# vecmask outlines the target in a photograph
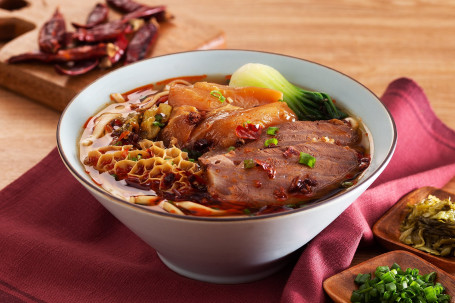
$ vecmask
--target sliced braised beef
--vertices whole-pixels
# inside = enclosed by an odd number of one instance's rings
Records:
[[[250,108],[276,102],[283,99],[283,94],[279,91],[267,88],[251,87],[232,87],[218,84],[203,82],[198,82],[191,86],[177,84],[170,87],[169,96],[169,104],[172,106],[191,105],[202,111],[210,111],[230,105],[243,108]]]
[[[279,146],[289,146],[308,141],[324,141],[330,143],[334,143],[338,145],[352,145],[357,144],[360,138],[358,129],[352,128],[348,121],[332,119],[334,120],[310,121],[298,121],[277,125],[278,128],[275,136],[267,135],[266,128],[258,140],[250,142],[250,147],[263,148],[265,141],[271,138],[276,138]]]
[[[349,135],[339,132],[340,124],[331,122],[295,122],[280,125],[281,137],[277,135],[283,141],[275,147],[267,148],[259,140],[248,143],[241,147],[229,152],[218,152],[213,151],[202,156],[198,159],[206,172],[208,192],[217,200],[247,205],[251,207],[260,207],[266,205],[287,205],[316,199],[326,196],[342,186],[343,182],[354,178],[361,170],[365,169],[364,163],[369,159],[363,157],[361,153],[349,147],[329,141],[313,140],[312,136],[316,134],[324,135],[318,130],[326,128],[337,131],[325,132],[326,135],[338,136],[336,140],[348,144],[357,141],[357,132],[345,130]],[[316,157],[316,163],[312,168],[299,163],[300,151]],[[295,124],[301,126],[294,128],[286,124]],[[303,124],[308,130],[303,132]],[[299,127],[301,132],[296,132]]]
[[[198,143],[198,141],[203,140],[210,142],[212,146],[223,148],[227,148],[231,146],[235,146],[237,142],[242,139],[237,136],[236,131],[238,127],[246,124],[261,125],[263,129],[275,125],[296,120],[296,116],[285,102],[275,102],[251,108],[240,108],[235,106],[227,105],[225,107],[211,111],[194,129],[187,144],[188,148],[192,149],[193,145]]]
[[[160,135],[160,139],[164,142],[166,146],[174,145],[180,148],[183,147],[190,138],[191,133],[198,123],[202,120],[204,116],[204,112],[198,111],[195,107],[187,105],[180,106],[174,107],[167,124],[163,129]]]

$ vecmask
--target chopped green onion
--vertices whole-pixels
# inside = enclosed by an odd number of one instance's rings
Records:
[[[267,135],[270,135],[275,136],[277,131],[278,131],[279,128],[277,127],[268,127],[267,131]]]
[[[252,168],[256,166],[256,164],[254,160],[252,159],[248,159],[244,160],[244,168]]]
[[[244,214],[249,215],[251,215],[252,214],[250,210],[251,209],[246,208],[243,210]]]
[[[428,302],[438,302],[438,301],[435,290],[433,286],[429,286],[424,289],[424,291],[425,297]]]
[[[305,165],[306,165],[311,168],[313,168],[316,161],[316,158],[309,154],[302,152],[301,151],[299,158],[299,163]]]
[[[348,188],[353,186],[355,184],[351,181],[345,181],[341,183],[341,186],[345,188]]]
[[[368,280],[371,278],[371,274],[367,273],[369,274],[358,274],[354,281],[355,281],[355,283],[359,284],[363,284]]]
[[[388,300],[390,297],[391,299],[392,292],[390,291],[385,291],[383,295],[383,299]]]
[[[161,122],[163,118],[164,117],[160,114],[156,114],[158,115],[155,115],[155,121]]]
[[[164,127],[166,125],[162,123],[157,121],[155,121],[151,124],[154,126]]]
[[[388,271],[390,272],[387,272],[380,276],[380,279],[386,283],[394,282],[395,280],[395,276],[392,271]]]
[[[249,120],[247,120],[247,121],[243,123],[243,127],[246,127],[247,125],[253,123]]]
[[[265,147],[274,146],[278,145],[278,140],[275,138],[269,138],[271,139],[267,139],[264,144]]]
[[[421,276],[418,269],[407,268],[404,272],[398,264],[395,263],[390,269],[388,266],[377,266],[375,273],[375,278],[371,278],[371,274],[358,274],[353,281],[360,287],[351,293],[351,302],[369,303],[384,302],[402,302],[407,303],[420,302],[424,303],[431,302],[436,302],[440,303],[445,302],[449,303],[451,298],[448,294],[444,294],[445,288],[439,282],[434,284],[433,282],[436,278],[436,273],[432,272]]]
[[[387,266],[379,266],[376,268],[375,275],[378,276],[389,271],[391,269]]]
[[[231,146],[228,148],[228,152],[235,150],[235,147],[233,146]]]
[[[427,282],[432,282],[434,281],[436,277],[436,273],[434,272],[427,274],[423,276],[424,281]]]
[[[225,102],[226,98],[224,97],[220,91],[216,90],[212,90],[210,93],[210,94],[218,99],[221,103]]]
[[[357,292],[353,292],[351,296],[351,302],[363,302],[364,296],[365,295],[360,294]]]
[[[396,284],[393,283],[396,281],[391,282],[386,284],[385,283],[385,287],[387,291],[392,291],[390,292],[396,291]]]
[[[415,280],[420,286],[426,283],[419,278],[415,278],[417,279]]]

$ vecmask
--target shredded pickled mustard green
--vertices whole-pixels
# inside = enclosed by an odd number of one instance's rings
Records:
[[[400,228],[401,234],[399,238],[401,242],[412,246],[417,249],[439,256],[455,256],[455,204],[449,199],[442,200],[435,196],[430,195],[422,201],[409,207],[410,211],[406,218],[401,224]]]

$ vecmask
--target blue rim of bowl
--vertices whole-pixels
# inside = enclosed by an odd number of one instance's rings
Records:
[[[343,192],[338,195],[332,196],[318,202],[300,208],[288,210],[276,213],[267,214],[256,216],[222,217],[207,217],[179,215],[147,208],[132,203],[115,196],[98,186],[88,181],[78,173],[72,166],[61,146],[60,141],[60,126],[67,110],[71,104],[75,101],[81,92],[85,90],[85,88],[80,92],[67,104],[60,117],[58,122],[56,135],[57,139],[57,149],[66,167],[77,180],[84,184],[110,200],[119,203],[137,210],[156,215],[168,217],[174,219],[196,221],[227,222],[238,221],[261,220],[291,215],[316,207],[322,204],[326,204],[347,194],[347,192]],[[180,52],[153,57],[145,60],[153,60],[157,58],[189,53],[208,52],[242,52],[267,54],[295,59],[308,62],[331,70],[348,78],[355,82],[372,94],[388,114],[393,130],[392,144],[385,158],[369,177],[363,178],[352,188],[357,187],[377,174],[386,164],[390,159],[396,147],[397,141],[397,131],[395,122],[390,112],[373,92],[365,86],[353,78],[337,70],[315,62],[293,56],[270,52],[262,51],[235,49],[221,49],[217,50],[197,50]],[[99,81],[110,74],[110,72],[96,79],[95,82]],[[142,64],[143,60],[132,64]],[[120,70],[125,67],[120,67],[112,71]]]

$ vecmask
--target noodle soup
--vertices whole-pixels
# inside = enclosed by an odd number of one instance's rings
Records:
[[[367,134],[359,121],[353,117],[326,120],[302,121],[286,103],[281,92],[270,88],[226,86],[230,77],[217,77],[195,76],[169,80],[140,87],[124,93],[111,93],[111,103],[85,122],[79,144],[80,160],[93,181],[107,191],[129,202],[181,215],[206,216],[233,216],[258,215],[295,209],[324,199],[354,185],[361,174],[370,164],[370,153]]]

